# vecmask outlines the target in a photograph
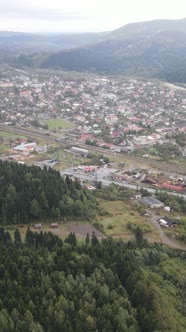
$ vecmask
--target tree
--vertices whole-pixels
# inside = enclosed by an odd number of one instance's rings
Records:
[[[86,236],[85,242],[87,246],[90,244],[90,237],[88,232]]]
[[[14,330],[14,323],[11,317],[8,313],[6,309],[2,309],[0,312],[0,331],[5,332],[13,332]]]
[[[71,232],[65,240],[66,243],[68,243],[74,247],[77,245],[77,241],[75,233]]]
[[[60,218],[60,212],[59,208],[54,208],[54,206],[51,210],[51,217],[54,219],[59,220]]]
[[[139,247],[142,247],[143,245],[143,231],[142,230],[138,225],[135,230],[135,234],[136,242]]]
[[[99,243],[99,242],[96,236],[94,231],[93,231],[91,240],[91,244],[93,247],[100,244]]]
[[[40,217],[41,213],[40,207],[38,201],[35,199],[34,198],[31,202],[31,206],[30,211],[32,217],[38,219]]]
[[[14,243],[16,244],[20,244],[21,242],[21,237],[20,233],[18,229],[16,229],[14,233]]]

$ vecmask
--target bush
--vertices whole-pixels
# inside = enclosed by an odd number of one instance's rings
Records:
[[[114,228],[115,226],[113,224],[109,224],[107,227],[107,229],[111,229],[110,230]]]

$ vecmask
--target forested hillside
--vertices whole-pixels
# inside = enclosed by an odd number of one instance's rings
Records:
[[[186,35],[186,18],[179,20],[157,20],[146,22],[134,23],[128,24],[104,36],[103,40],[93,44],[69,50],[65,50],[52,54],[45,58],[41,66],[44,68],[48,68],[72,70],[83,71],[95,71],[99,73],[112,74],[120,74],[159,78],[165,80],[173,82],[186,82],[186,73],[185,69],[186,65],[186,47],[185,43]],[[24,59],[24,65],[34,65],[34,59],[28,57]],[[21,64],[23,59],[18,59],[18,64]]]
[[[60,174],[60,173],[54,170],[44,168],[42,171],[39,167],[33,166],[29,167],[25,165],[21,165],[16,163],[0,162],[0,223],[4,225],[9,224],[24,223],[28,223],[34,220],[53,219],[59,220],[61,217],[63,220],[73,218],[90,219],[95,215],[96,207],[96,202],[91,193],[81,188],[80,184],[77,180],[73,182],[70,178],[63,179]]]
[[[7,332],[86,332],[90,331],[105,332],[163,332],[167,331],[176,332],[186,332],[185,305],[185,282],[184,275],[186,254],[173,251],[160,245],[148,246],[139,230],[136,234],[136,241],[126,244],[121,241],[116,242],[111,238],[103,239],[100,243],[94,235],[91,239],[87,236],[85,243],[77,243],[75,235],[71,233],[64,242],[50,233],[34,233],[28,229],[24,243],[22,242],[18,231],[16,229],[13,242],[8,233],[0,228],[0,290],[1,294],[0,307],[0,332]]]
[[[185,41],[186,37],[186,33],[174,31],[164,31],[150,37],[135,39],[115,39],[107,40],[85,47],[62,51],[55,53],[44,59],[41,68],[59,69],[83,71],[93,71],[98,73],[113,74],[135,75],[136,76],[160,78],[172,82],[186,82],[186,75],[185,71],[186,59],[185,55],[186,51]],[[32,57],[26,57],[24,60],[24,65],[33,65],[34,63]],[[22,59],[18,60],[18,64],[22,64]]]

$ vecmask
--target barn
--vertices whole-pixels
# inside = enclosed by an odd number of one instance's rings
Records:
[[[143,197],[142,199],[142,203],[148,206],[153,209],[154,208],[160,208],[164,206],[164,203],[160,201],[154,196],[146,196],[148,197]]]

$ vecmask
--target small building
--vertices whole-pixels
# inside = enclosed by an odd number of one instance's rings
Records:
[[[57,222],[55,223],[51,223],[50,226],[52,228],[58,228],[59,224]]]
[[[89,190],[95,190],[97,188],[91,185],[88,185],[87,188]]]
[[[143,197],[142,199],[142,203],[148,206],[153,209],[154,208],[160,208],[164,206],[164,203],[160,201],[154,196],[146,196],[148,197]]]
[[[42,228],[42,224],[40,223],[36,224],[35,225],[35,229],[41,229]]]
[[[160,225],[167,228],[168,227],[175,227],[177,226],[177,222],[166,216],[159,218],[158,221]]]
[[[84,170],[85,173],[91,172],[95,171],[95,166],[85,166],[83,170]]]
[[[164,209],[164,211],[169,212],[171,212],[171,208],[169,206],[165,206]]]
[[[133,194],[130,198],[130,199],[134,199],[138,200],[142,198],[140,197],[142,197],[140,193],[136,192],[138,193]]]
[[[154,179],[148,176],[144,176],[146,177],[140,182],[147,183],[152,185],[156,185],[157,183],[158,182]]]
[[[21,144],[16,146],[15,148],[14,146],[14,151],[19,151],[23,152],[28,151],[34,151],[37,145],[37,143],[35,142],[31,142],[33,143],[21,143]]]
[[[183,192],[185,189],[186,188],[182,185],[174,185],[170,183],[166,182],[163,182],[160,187],[166,189],[170,189],[168,190]]]
[[[71,150],[72,153],[76,153],[81,155],[82,156],[86,157],[88,154],[88,150],[81,148],[76,147],[72,147]]]

